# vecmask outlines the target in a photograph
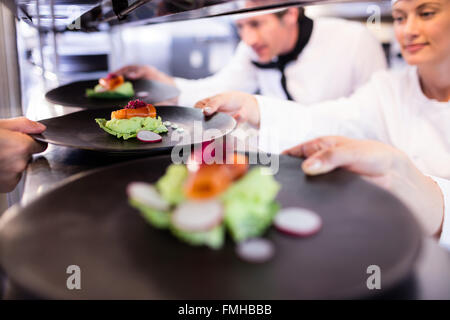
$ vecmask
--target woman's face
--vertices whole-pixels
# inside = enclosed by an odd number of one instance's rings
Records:
[[[400,44],[401,48],[402,54],[407,63],[411,65],[417,65],[431,63],[439,63],[444,61],[450,59],[450,0],[398,0],[393,6],[393,14],[395,35]]]

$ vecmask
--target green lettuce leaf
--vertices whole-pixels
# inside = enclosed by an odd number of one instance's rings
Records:
[[[134,199],[129,199],[130,205],[140,211],[141,215],[145,218],[144,219],[156,228],[161,229],[165,229],[169,227],[170,223],[170,214],[166,212],[156,210],[147,206],[142,204]]]
[[[160,193],[164,200],[166,200],[169,204],[173,205],[177,205],[185,199],[183,191],[183,185],[188,175],[188,171],[185,165],[177,165],[173,164],[168,167],[166,173],[157,181],[156,186],[157,189]]]
[[[240,242],[253,237],[258,237],[264,234],[266,230],[270,227],[274,218],[280,207],[275,201],[265,205],[252,204],[238,201],[234,201],[226,205],[225,214],[225,224],[231,236],[235,242]]]
[[[137,133],[142,130],[148,130],[152,131],[156,133],[164,133],[169,130],[164,126],[162,122],[161,117],[156,118],[146,117],[134,117],[129,119],[114,119],[108,120],[100,118],[95,119],[96,123],[104,130],[110,134],[115,136],[118,138],[122,138],[125,140],[136,137]]]
[[[252,237],[256,237],[262,235],[272,223],[274,217],[279,210],[279,206],[274,200],[280,188],[280,186],[269,172],[267,168],[261,167],[257,167],[250,170],[247,175],[232,185],[222,196],[225,209],[225,224],[231,235],[236,242],[242,241]]]
[[[222,224],[208,231],[198,232],[188,232],[180,230],[175,228],[172,224],[170,229],[173,234],[182,241],[194,246],[198,246],[205,245],[213,249],[219,249],[223,246],[225,239],[225,229]]]
[[[124,82],[122,85],[111,91],[101,91],[103,87],[99,84],[93,89],[86,89],[86,96],[90,98],[112,99],[116,99],[131,98],[135,95],[135,93],[131,82]]]

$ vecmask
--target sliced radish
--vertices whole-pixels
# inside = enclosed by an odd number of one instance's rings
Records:
[[[274,224],[277,229],[287,234],[300,237],[304,237],[312,235],[318,232],[321,228],[322,224],[322,220],[318,214],[307,209],[301,208],[287,208],[280,211],[276,216],[274,220]]]
[[[142,130],[137,133],[137,139],[143,142],[150,143],[154,143],[162,141],[162,137],[158,134],[148,130]]]
[[[172,220],[174,226],[181,230],[188,231],[188,232],[205,231],[209,230],[221,223],[223,216],[223,209],[221,203],[217,200],[212,200],[208,201],[189,201],[181,204],[173,211]]]
[[[136,97],[143,98],[147,97],[149,94],[149,93],[145,91],[141,91],[136,93]]]
[[[127,189],[127,193],[130,198],[142,204],[154,209],[159,210],[165,211],[169,209],[169,205],[161,196],[153,185],[147,183],[141,182],[133,182],[128,185]]]
[[[248,262],[256,263],[260,263],[265,262],[269,260],[273,257],[275,251],[274,246],[272,242],[266,239],[260,238],[253,238],[238,244],[236,250],[237,253],[240,258]]]

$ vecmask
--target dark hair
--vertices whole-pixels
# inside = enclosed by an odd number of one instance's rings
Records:
[[[286,9],[281,11],[273,13],[275,15],[280,19],[288,12],[288,9]],[[303,17],[304,15],[304,7],[291,7],[293,8],[297,8],[299,12],[299,19]]]

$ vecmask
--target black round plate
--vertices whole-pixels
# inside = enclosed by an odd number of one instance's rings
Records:
[[[158,81],[146,80],[126,80],[132,82],[135,93],[145,92],[149,95],[143,98],[138,96],[133,98],[121,99],[106,99],[88,98],[86,95],[86,89],[95,87],[98,83],[98,79],[93,80],[87,80],[70,83],[56,88],[49,91],[45,96],[49,102],[69,107],[77,107],[91,109],[107,108],[112,107],[124,106],[131,100],[136,99],[140,99],[148,103],[156,103],[165,101],[177,97],[179,94],[179,90],[175,87],[167,85]]]
[[[15,207],[6,212],[0,221],[0,261],[5,271],[15,282],[34,293],[46,298],[167,299],[273,299],[362,298],[381,291],[367,289],[368,267],[372,265],[380,266],[382,291],[391,288],[409,275],[420,248],[421,238],[419,228],[409,211],[396,198],[353,174],[343,171],[337,171],[327,175],[313,178],[306,178],[300,168],[301,160],[285,156],[280,157],[280,169],[276,176],[282,187],[277,199],[282,207],[297,206],[309,208],[317,212],[323,219],[323,227],[319,233],[309,238],[296,238],[285,235],[272,228],[264,236],[273,241],[276,251],[272,260],[261,264],[250,264],[239,259],[232,241],[227,239],[225,247],[219,250],[190,246],[181,242],[166,231],[158,230],[147,224],[135,209],[129,206],[125,190],[130,181],[155,182],[165,171],[171,160],[168,155],[137,160],[106,168],[70,181],[23,208]],[[65,271],[72,264],[81,268],[81,290],[68,290],[65,283],[70,275]]]
[[[156,143],[145,143],[133,138],[126,140],[120,139],[103,131],[95,121],[96,118],[101,118],[110,119],[112,111],[116,110],[116,108],[108,109],[84,110],[63,116],[39,121],[48,127],[42,134],[32,135],[36,140],[59,145],[81,149],[108,152],[128,153],[145,152],[159,152],[169,150],[182,141],[179,133],[173,136],[175,129],[169,128],[169,132],[161,134],[163,141]],[[216,138],[226,135],[234,129],[236,122],[232,117],[223,113],[219,113],[206,118],[199,109],[171,106],[160,106],[156,107],[158,116],[161,116],[162,121],[169,121],[178,125],[185,130],[182,134],[188,134],[191,136],[190,143],[195,144],[209,140],[202,136],[196,128],[200,128],[204,132],[207,130],[218,129]]]

